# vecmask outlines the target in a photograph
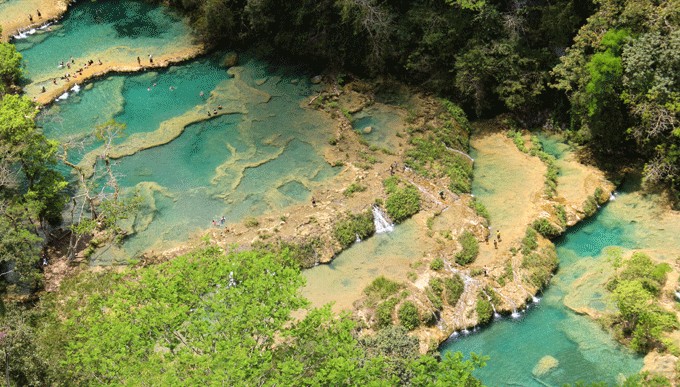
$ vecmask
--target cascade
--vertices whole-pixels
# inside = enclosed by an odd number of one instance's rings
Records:
[[[518,309],[513,309],[513,311],[511,315],[511,316],[513,319],[517,319],[521,317],[521,314],[516,310]]]
[[[447,146],[442,142],[448,150],[456,152],[468,158],[473,162],[474,162],[474,159],[472,157],[465,153],[456,149],[452,148],[451,148]]]
[[[356,238],[355,242],[357,243],[361,242],[361,240],[357,232],[356,234],[355,232]]]
[[[376,234],[394,231],[394,224],[390,222],[387,216],[379,206],[373,206],[372,210],[374,219],[375,231]]]

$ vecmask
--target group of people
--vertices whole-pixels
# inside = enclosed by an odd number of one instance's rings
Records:
[[[501,241],[501,234],[500,230],[497,230],[496,237],[497,238],[493,240],[494,248],[497,249],[498,249],[498,243],[502,242]],[[485,243],[488,244],[489,242],[489,235],[487,235]]]
[[[53,84],[57,86],[58,79],[64,80],[68,82],[72,78],[76,79],[78,76],[82,76],[83,71],[89,67],[94,65],[94,60],[90,59],[84,65],[84,67],[82,67],[77,70],[72,74],[71,73],[67,73],[62,76],[58,78],[53,78]],[[70,57],[70,61],[63,61],[58,64],[58,68],[66,67],[67,69],[71,69],[71,64],[75,65],[75,61],[73,57]],[[99,59],[97,64],[101,65],[104,63]],[[42,90],[43,94],[46,90],[43,85]]]
[[[212,223],[213,227],[218,227],[218,225],[221,226],[226,222],[226,219],[223,215],[219,221],[219,225],[217,221],[213,220],[212,219]],[[224,232],[230,232],[230,228],[227,226],[226,225]]]
[[[153,64],[153,59],[151,54],[148,54],[148,57],[150,64]],[[137,61],[140,66],[142,65],[141,63],[141,59],[138,55],[137,60]]]
[[[217,115],[218,114],[218,110],[220,110],[222,109],[222,105],[218,105],[218,107],[217,108],[213,110],[212,115],[209,109],[208,110],[207,114],[209,117],[213,115]]]
[[[29,14],[28,16],[31,23],[35,22],[34,21],[32,14]],[[38,18],[42,18],[41,12],[38,10],[36,10],[36,11]]]

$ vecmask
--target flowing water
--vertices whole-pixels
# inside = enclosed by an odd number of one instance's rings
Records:
[[[624,249],[644,249],[655,248],[656,258],[677,257],[678,236],[671,232],[678,224],[678,218],[661,213],[653,199],[640,194],[636,182],[632,181],[625,186],[618,196],[594,217],[578,224],[556,242],[560,266],[549,287],[538,304],[533,304],[516,319],[508,318],[496,322],[474,335],[453,337],[441,346],[442,351],[472,352],[490,356],[487,366],[474,373],[487,385],[557,386],[578,381],[616,383],[633,374],[639,372],[642,366],[642,358],[616,342],[611,335],[589,317],[577,314],[566,306],[565,301],[575,307],[588,307],[599,310],[607,309],[609,303],[602,286],[607,276],[605,247],[618,246]],[[488,185],[483,174],[476,174],[472,189],[486,202],[494,202],[494,193],[479,189]],[[559,158],[567,156],[568,148],[555,143],[544,147]],[[479,152],[475,157],[484,166],[485,154]],[[495,167],[500,172],[508,166],[499,162]],[[664,239],[663,249],[657,244]],[[503,185],[496,185],[498,190],[503,190]]]

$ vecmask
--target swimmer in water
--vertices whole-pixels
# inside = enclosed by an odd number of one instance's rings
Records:
[[[214,115],[217,115],[217,110],[216,108],[213,112]]]
[[[207,114],[210,118],[211,116],[211,114],[209,110],[207,113]]]
[[[157,83],[153,83],[152,87],[153,85],[155,88],[156,84]]]
[[[218,105],[218,109],[222,110],[220,109],[222,109],[222,105]]]
[[[151,87],[148,87],[147,90],[150,91],[151,89]]]
[[[204,96],[204,92],[202,90],[199,95],[202,97]]]

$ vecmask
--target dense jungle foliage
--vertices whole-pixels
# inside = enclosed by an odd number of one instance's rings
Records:
[[[170,0],[171,4],[190,13],[195,26],[205,41],[218,45],[250,47],[256,43],[290,55],[311,58],[318,69],[349,70],[362,77],[389,76],[449,98],[464,107],[469,114],[485,118],[508,112],[524,126],[540,126],[567,132],[573,140],[591,145],[600,157],[602,167],[613,169],[625,162],[644,166],[646,180],[653,182],[666,182],[677,189],[680,160],[680,128],[677,120],[680,65],[679,1],[643,0],[435,0],[408,2],[385,0],[327,0],[315,1],[239,0]]]

